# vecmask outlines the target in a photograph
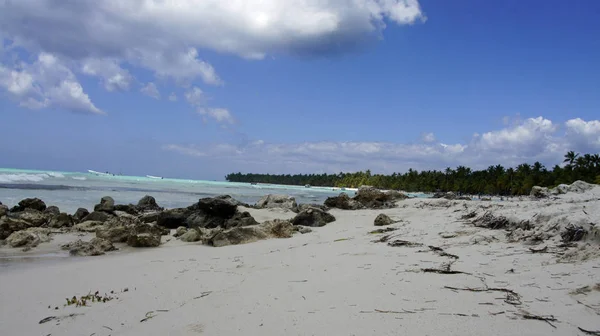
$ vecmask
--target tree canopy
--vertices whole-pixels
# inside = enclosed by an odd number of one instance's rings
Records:
[[[533,186],[542,186],[551,187],[564,183],[569,184],[577,180],[581,180],[591,183],[600,183],[600,154],[581,154],[570,151],[565,155],[564,166],[555,165],[552,169],[548,169],[538,161],[532,164],[523,163],[513,168],[506,168],[501,165],[491,166],[484,170],[476,170],[463,166],[453,169],[449,167],[442,171],[435,170],[419,171],[410,169],[405,173],[394,173],[390,175],[372,174],[370,170],[351,173],[327,174],[297,174],[293,175],[253,174],[232,173],[226,176],[226,180],[232,182],[263,183],[291,185],[333,186],[338,187],[359,187],[363,185],[369,185],[385,189],[403,190],[409,192],[417,192],[452,191],[473,194],[519,195],[528,194]]]

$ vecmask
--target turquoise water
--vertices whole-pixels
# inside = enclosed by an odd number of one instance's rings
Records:
[[[263,196],[269,194],[287,194],[295,197],[298,203],[323,203],[327,197],[338,195],[342,191],[338,188],[324,187],[316,187],[306,188],[302,186],[290,186],[267,184],[252,185],[248,183],[240,183],[217,181],[209,181],[165,178],[157,179],[135,176],[99,176],[86,172],[68,172],[46,171],[0,168],[0,202],[9,206],[15,206],[22,198],[37,197],[45,201],[47,205],[56,205],[64,212],[73,213],[79,207],[90,209],[104,196],[112,196],[118,204],[135,203],[145,195],[153,195],[160,205],[168,208],[188,206],[196,202],[199,198],[227,194],[243,202],[253,204]],[[354,190],[346,190],[350,196],[354,195]],[[423,194],[411,194],[417,197],[423,197]]]

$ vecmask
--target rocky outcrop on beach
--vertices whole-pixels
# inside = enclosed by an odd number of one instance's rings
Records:
[[[238,227],[227,230],[219,231],[211,237],[206,240],[206,244],[215,247],[221,247],[229,245],[234,245],[250,243],[260,240],[272,238],[288,238],[292,237],[295,230],[293,226],[289,221],[279,220],[273,220],[255,226],[245,227]]]
[[[380,214],[375,218],[374,223],[374,225],[377,226],[384,226],[393,224],[394,222],[390,217],[385,214]]]
[[[33,227],[34,228],[28,228],[24,230],[14,232],[9,236],[6,239],[7,244],[11,247],[16,248],[23,248],[30,249],[35,247],[42,243],[50,241],[50,236],[49,238],[50,229]]]
[[[75,256],[95,256],[104,255],[106,252],[118,250],[110,241],[100,238],[94,238],[88,242],[85,242],[81,240],[62,245],[61,248],[69,251],[70,255]]]
[[[298,206],[296,202],[295,198],[287,195],[277,195],[271,194],[263,197],[256,203],[255,207],[258,209],[283,209],[296,212]]]
[[[335,217],[329,213],[319,208],[309,207],[297,214],[291,221],[292,225],[296,225],[310,227],[320,227],[324,226],[329,223],[335,221]]]
[[[368,209],[383,209],[394,208],[396,205],[395,201],[407,199],[409,196],[397,191],[389,191],[385,192],[370,186],[364,186],[359,188],[355,197],[351,198],[345,193],[342,193],[338,196],[334,197],[330,197],[325,201],[325,205],[332,208],[337,208],[347,210],[354,210],[367,208]]]

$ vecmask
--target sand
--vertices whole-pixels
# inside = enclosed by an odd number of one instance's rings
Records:
[[[566,252],[574,255],[568,258],[557,248],[559,235],[538,245],[529,245],[524,241],[509,242],[504,231],[477,228],[460,217],[476,211],[478,217],[488,212],[509,217],[514,221],[529,220],[544,216],[541,225],[557,222],[560,230],[573,220],[600,223],[600,187],[583,194],[570,194],[539,201],[513,199],[505,202],[479,202],[411,199],[400,203],[398,208],[385,210],[331,211],[337,221],[289,239],[272,239],[244,245],[216,248],[181,242],[173,238],[156,249],[127,249],[97,257],[63,258],[58,261],[0,268],[1,328],[3,335],[378,335],[586,335],[578,329],[600,330],[600,286],[600,261],[597,243],[591,238]],[[372,234],[374,217],[383,212],[399,222],[388,227],[398,228],[389,241],[400,239],[425,245],[413,247],[394,247],[372,241],[383,238],[383,234]],[[86,294],[91,291],[115,297],[106,303],[88,303],[86,307],[64,306],[67,298]],[[271,210],[250,210],[259,222],[275,218],[290,218],[294,214]],[[440,268],[453,260],[451,270],[465,273],[445,274],[422,272],[426,268]],[[439,247],[459,259],[433,252],[427,245]],[[547,245],[550,253],[531,253],[530,248],[537,249]],[[543,316],[549,320],[526,319],[533,316]],[[55,317],[44,323],[38,323],[46,317]]]

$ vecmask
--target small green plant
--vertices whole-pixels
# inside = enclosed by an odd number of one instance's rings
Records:
[[[66,298],[67,304],[64,306],[70,306],[75,305],[76,307],[80,307],[87,306],[87,302],[92,302],[105,303],[114,299],[115,297],[105,294],[102,297],[97,290],[93,295],[91,292],[84,296],[79,296],[81,297],[74,296],[71,298]]]

